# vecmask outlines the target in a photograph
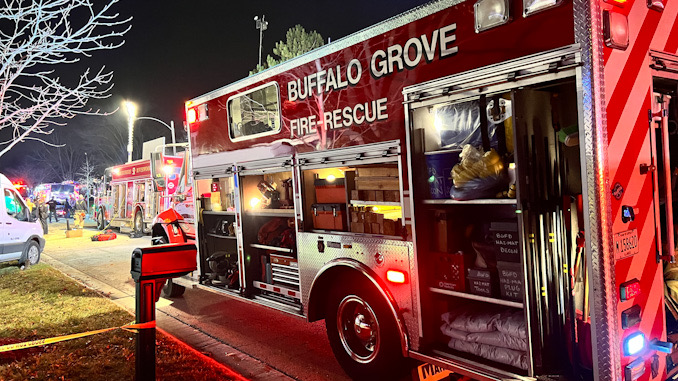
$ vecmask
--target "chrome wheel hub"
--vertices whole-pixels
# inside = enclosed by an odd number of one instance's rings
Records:
[[[341,342],[344,348],[351,358],[357,362],[362,363],[368,363],[374,359],[378,352],[380,343],[379,330],[379,324],[376,315],[369,304],[367,304],[360,296],[351,295],[344,298],[339,305],[337,319],[338,330]]]

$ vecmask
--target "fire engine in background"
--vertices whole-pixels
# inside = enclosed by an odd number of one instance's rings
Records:
[[[193,277],[175,281],[225,293],[313,321],[324,318],[331,347],[346,372],[356,378],[386,379],[408,357],[479,380],[532,379],[548,375],[601,380],[663,380],[678,373],[673,343],[678,330],[674,271],[673,181],[678,154],[676,92],[678,84],[678,0],[486,0],[468,1],[435,1],[242,80],[193,99],[186,104],[196,202],[198,272]],[[190,238],[169,215],[160,222],[171,242]]]
[[[17,191],[24,199],[28,197],[32,192],[31,192],[29,187],[28,186],[24,181],[20,179],[18,180],[11,181],[14,187]]]
[[[103,229],[107,226],[118,227],[122,229],[131,229],[139,234],[150,232],[150,227],[158,213],[171,207],[173,197],[179,184],[179,176],[184,159],[179,156],[167,156],[161,155],[161,161],[162,165],[158,167],[159,172],[158,183],[162,183],[161,187],[153,181],[151,174],[151,159],[139,160],[106,169],[105,173],[99,186],[98,196],[95,201],[95,216],[98,228]]]
[[[57,213],[60,217],[65,215],[64,203],[70,200],[77,200],[80,190],[81,185],[77,182],[68,180],[70,181],[64,181],[60,183],[46,183],[36,186],[33,192],[33,195],[36,200],[42,198],[47,202],[53,198],[60,204],[57,207]]]

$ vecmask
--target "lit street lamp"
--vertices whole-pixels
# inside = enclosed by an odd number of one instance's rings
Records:
[[[260,32],[259,54],[259,66],[261,66],[262,48],[263,31],[267,30],[268,23],[265,19],[265,15],[261,17],[261,19],[257,16],[254,17],[254,21],[256,22],[256,27]]]
[[[136,105],[132,102],[125,100],[124,105],[128,115],[128,144],[127,148],[128,154],[128,163],[132,162],[133,142],[133,126],[136,115]]]
[[[174,121],[170,121],[169,125],[161,120],[153,117],[141,116],[143,117],[136,117],[136,106],[133,102],[125,101],[124,104],[127,111],[128,117],[128,129],[129,127],[128,135],[129,139],[128,144],[128,163],[132,161],[133,141],[133,125],[135,120],[140,120],[144,119],[148,120],[152,120],[162,124],[170,130],[172,139],[173,148],[173,152],[176,156],[176,137],[174,125]]]

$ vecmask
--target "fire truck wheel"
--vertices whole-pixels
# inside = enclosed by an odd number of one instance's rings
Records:
[[[25,250],[19,262],[20,267],[24,269],[29,267],[38,263],[40,259],[40,247],[37,242],[31,240],[26,246]]]
[[[330,293],[328,301],[325,321],[328,338],[336,358],[348,375],[355,379],[394,379],[403,369],[405,362],[402,357],[401,348],[396,322],[389,309],[386,302],[369,282],[363,279],[343,281],[341,287],[335,287]]]
[[[134,232],[140,235],[143,234],[143,222],[142,213],[139,211],[137,211],[134,218]]]
[[[97,221],[97,226],[98,230],[102,230],[105,229],[106,225],[106,223],[103,209],[100,209]]]
[[[163,296],[171,298],[175,298],[180,296],[184,294],[185,291],[185,287],[177,284],[172,281],[172,279],[168,279],[165,285],[162,290]]]

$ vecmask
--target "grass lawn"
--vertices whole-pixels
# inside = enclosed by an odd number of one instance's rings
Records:
[[[23,271],[12,265],[0,265],[0,345],[52,337],[124,325],[135,320],[129,313],[95,292],[84,287],[47,265],[40,264]],[[133,380],[135,369],[135,334],[121,330],[110,332],[36,348],[0,353],[0,380]],[[158,332],[156,355],[157,360],[156,375],[158,380],[233,380],[241,378],[207,357]]]

